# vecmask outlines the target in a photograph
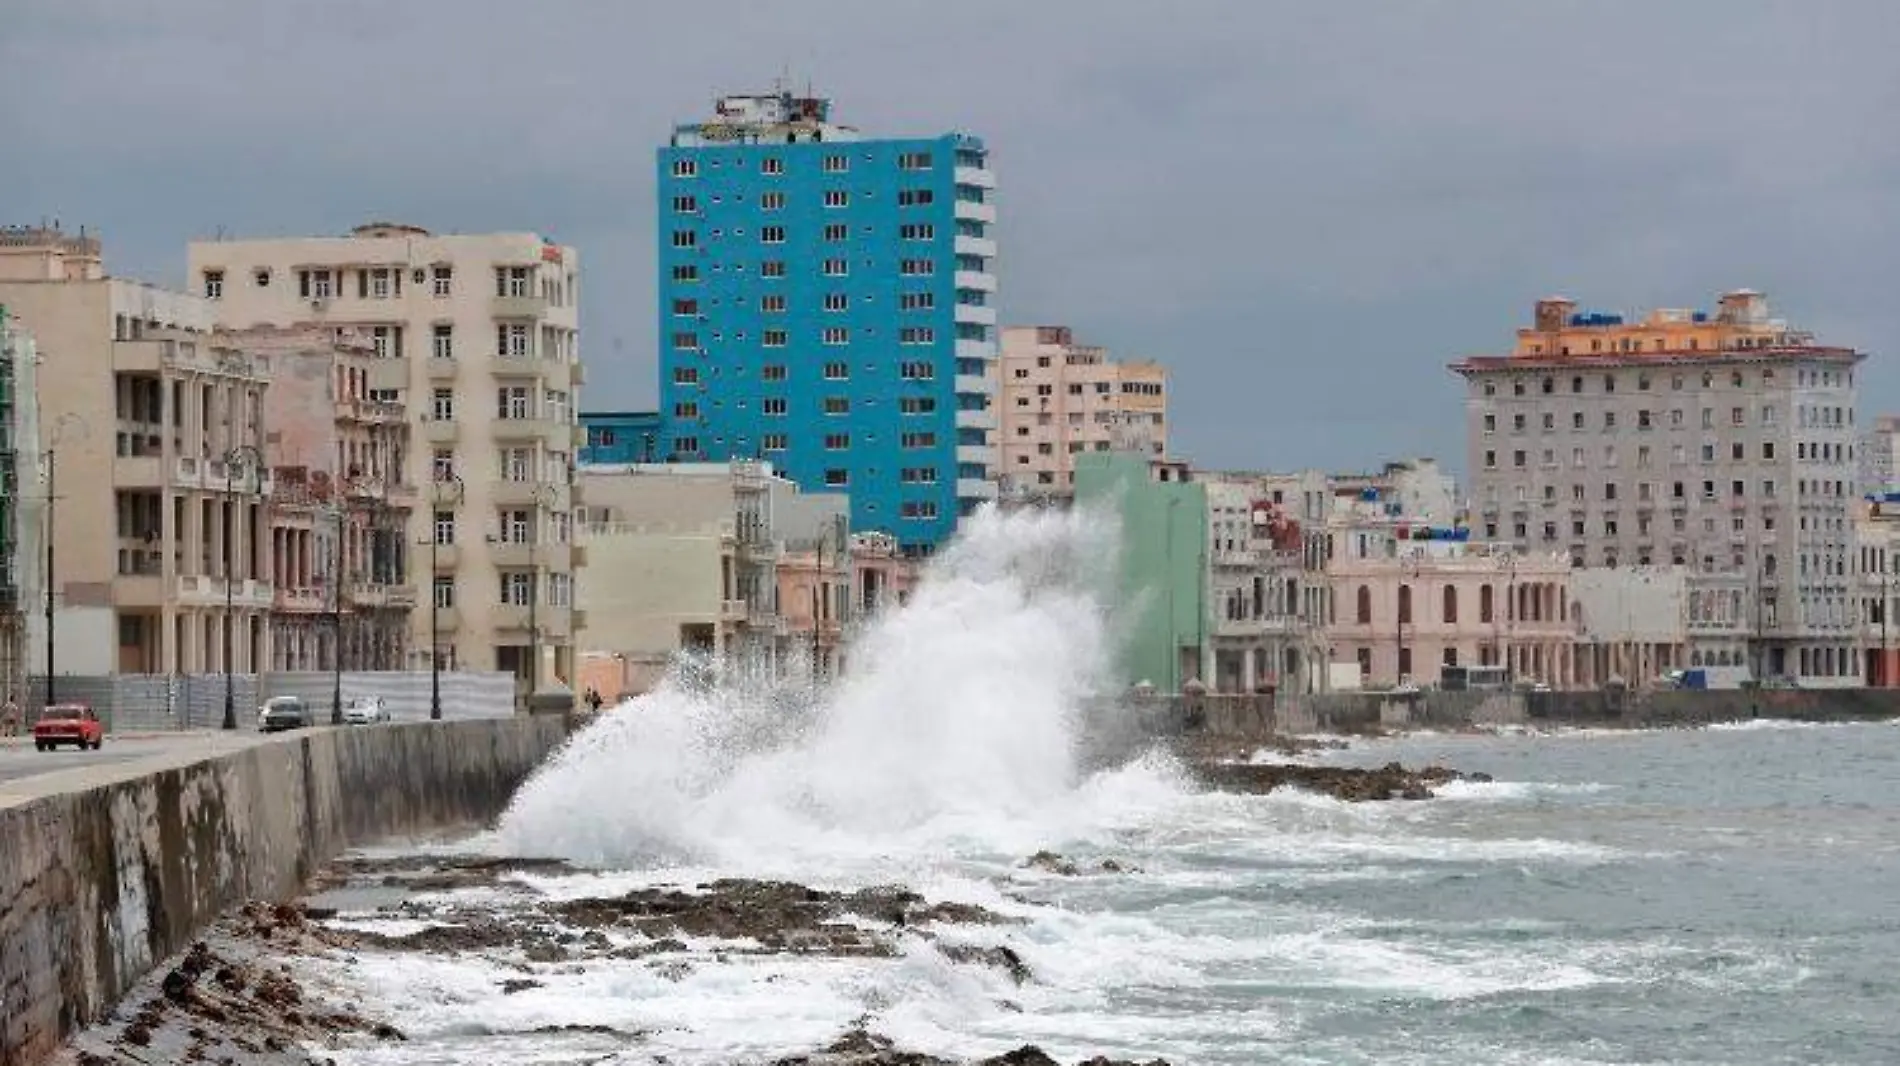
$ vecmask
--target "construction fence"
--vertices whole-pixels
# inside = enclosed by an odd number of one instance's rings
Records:
[[[126,732],[213,729],[222,727],[228,682],[224,674],[120,675],[55,675],[53,689],[54,702],[87,704],[104,722],[108,731]],[[318,722],[328,721],[338,676],[329,672],[274,672],[229,675],[229,689],[239,728],[254,728],[258,710],[265,700],[283,695],[302,698]],[[517,712],[517,679],[508,672],[445,671],[440,676],[444,719],[504,718]],[[431,711],[431,674],[412,671],[348,671],[341,673],[341,701],[380,696],[392,721],[427,720]],[[34,722],[46,699],[44,675],[31,678],[25,692],[25,723]]]

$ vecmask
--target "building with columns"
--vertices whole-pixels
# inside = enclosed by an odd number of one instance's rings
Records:
[[[37,340],[40,468],[33,494],[50,499],[40,531],[54,542],[52,567],[44,576],[53,597],[54,674],[250,672],[271,662],[269,616],[275,599],[267,504],[273,485],[263,466],[266,372],[259,362],[213,332],[216,317],[205,299],[106,275],[99,239],[45,228],[0,230],[0,301]]]
[[[1407,680],[1423,686],[1437,683],[1441,666],[1506,665],[1513,680],[1567,687],[1575,683],[1568,584],[1572,568],[1562,554],[1519,552],[1507,544],[1471,540],[1467,529],[1428,525],[1388,511],[1384,502],[1367,491],[1361,500],[1337,503],[1327,525],[1331,617],[1325,633],[1331,664],[1355,664],[1363,686],[1388,687]]]

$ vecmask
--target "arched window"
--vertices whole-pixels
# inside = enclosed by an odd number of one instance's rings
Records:
[[[1412,622],[1412,590],[1408,584],[1401,584],[1398,593],[1398,624],[1408,624]]]
[[[1448,624],[1455,624],[1458,620],[1458,605],[1456,587],[1447,585],[1443,593],[1443,621]]]
[[[1372,601],[1369,586],[1361,585],[1357,590],[1356,619],[1358,624],[1367,625],[1371,624],[1372,618]]]
[[[1494,595],[1494,586],[1487,583],[1480,588],[1480,623],[1493,623],[1495,614]]]

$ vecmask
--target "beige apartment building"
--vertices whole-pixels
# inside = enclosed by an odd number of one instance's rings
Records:
[[[464,669],[513,671],[525,687],[573,679],[574,510],[578,501],[573,475],[579,389],[584,379],[578,352],[579,261],[576,251],[533,234],[439,235],[411,226],[377,223],[338,237],[192,242],[189,251],[190,276],[220,324],[237,330],[256,326],[346,328],[364,331],[372,347],[367,383],[370,402],[401,405],[416,444],[403,453],[400,485],[424,486],[426,502],[405,513],[404,545],[434,544],[435,568],[429,595],[434,610],[412,612],[407,664],[426,668],[439,630],[442,664]]]
[[[258,362],[213,334],[214,314],[205,300],[106,275],[99,240],[40,228],[0,231],[0,301],[38,341],[41,468],[32,493],[51,502],[43,532],[56,546],[49,581],[54,597],[54,674],[251,671],[269,664],[273,564],[266,503],[273,485],[261,462],[266,373]]]
[[[1852,509],[1859,496],[1855,404],[1858,350],[1823,345],[1769,313],[1766,297],[1743,289],[1719,296],[1714,310],[1662,309],[1640,317],[1578,312],[1575,302],[1558,297],[1537,302],[1532,325],[1518,330],[1509,354],[1467,357],[1451,367],[1467,382],[1466,416],[1475,526],[1486,539],[1567,555],[1577,567],[1680,566],[1737,580],[1746,588],[1749,661],[1757,676],[1793,675],[1809,686],[1858,684],[1862,673]]]
[[[408,667],[412,616],[418,601],[409,566],[409,536],[419,492],[407,475],[410,429],[404,404],[370,398],[370,377],[378,358],[371,338],[364,330],[309,326],[287,328],[263,327],[220,333],[264,365],[272,383],[265,395],[266,452],[271,473],[270,532],[273,561],[272,670],[334,670],[339,632],[343,670],[398,670]]]
[[[1086,452],[1136,449],[1156,455],[1165,454],[1167,435],[1166,371],[1156,362],[1111,361],[1103,348],[1076,344],[1069,326],[1016,326],[1003,328],[999,364],[999,474],[1004,498],[1069,497],[1074,491],[1074,456]]]

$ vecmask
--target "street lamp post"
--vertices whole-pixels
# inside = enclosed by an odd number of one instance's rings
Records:
[[[436,594],[441,536],[436,526],[436,511],[446,500],[452,512],[458,507],[465,490],[462,480],[451,472],[444,480],[440,478],[434,483],[433,504],[429,522],[430,574],[429,592],[431,624],[430,629],[431,705],[430,716],[433,721],[442,719],[440,613],[441,607]]]
[[[226,528],[224,532],[224,563],[225,609],[223,624],[224,709],[222,727],[226,731],[237,729],[233,669],[234,641],[233,637],[235,536],[238,526],[234,487],[236,464],[242,461],[247,464],[254,477],[261,460],[260,454],[254,446],[246,444],[234,447],[225,454]]]

